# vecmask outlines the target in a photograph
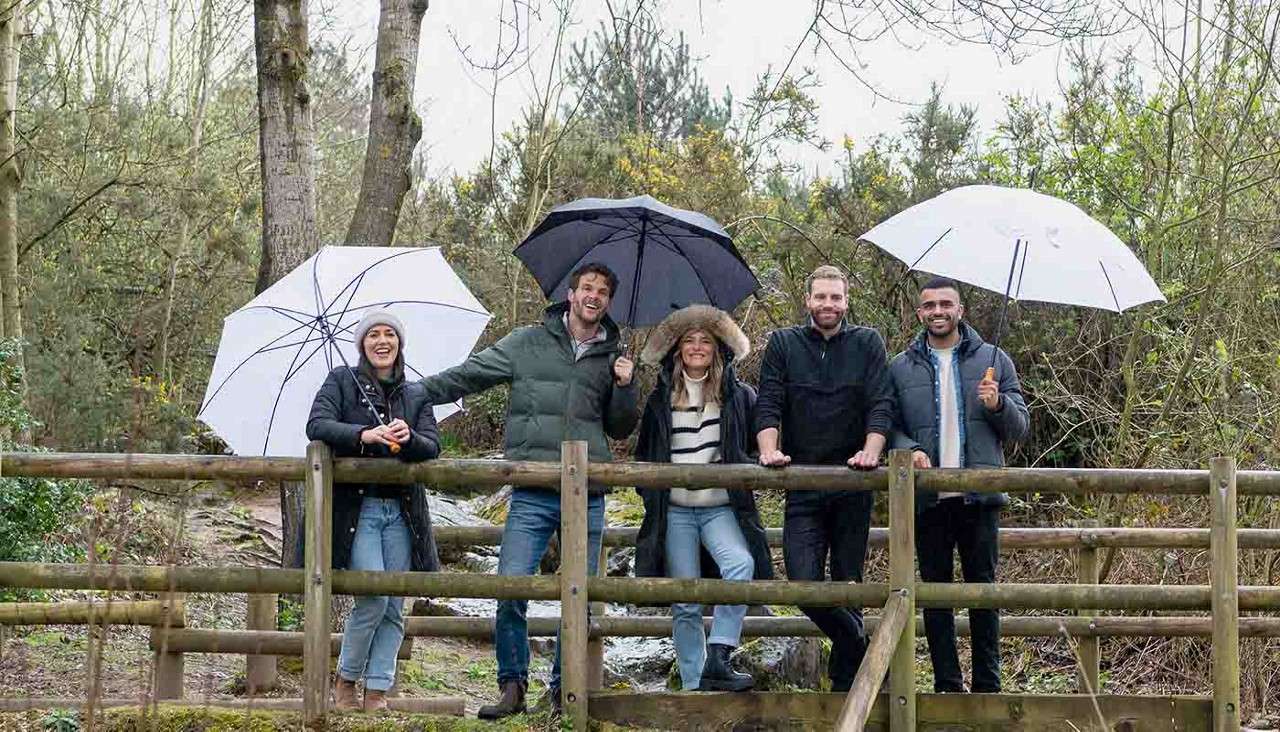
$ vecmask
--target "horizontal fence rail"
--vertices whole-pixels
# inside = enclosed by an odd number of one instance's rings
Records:
[[[1119,548],[1174,549],[1208,549],[1210,545],[1210,529],[1180,528],[1001,528],[998,533],[1001,551],[1037,549]],[[443,525],[432,528],[438,546],[497,546],[501,544],[503,528],[499,526],[467,525]],[[1238,548],[1250,550],[1280,550],[1280,529],[1237,529]],[[639,529],[634,527],[613,527],[604,529],[603,545],[612,548],[635,547]],[[875,527],[870,529],[868,547],[882,549],[888,547],[888,528]],[[783,530],[779,528],[766,528],[766,537],[771,547],[782,547]]]
[[[46,453],[0,452],[0,475],[66,478],[121,478],[183,480],[302,480],[306,472],[304,458],[209,456],[153,454]],[[1210,476],[1208,470],[1006,468],[1002,469],[932,469],[915,472],[915,490],[990,493],[1129,494],[1205,495]],[[837,467],[795,466],[772,468],[743,464],[688,465],[618,462],[589,464],[589,481],[609,486],[653,488],[690,487],[765,490],[888,490],[888,470],[858,471]],[[427,483],[431,485],[489,487],[511,484],[559,489],[561,477],[559,464],[542,462],[442,459],[413,464],[369,458],[338,458],[333,460],[333,482]],[[1280,471],[1237,471],[1237,494],[1280,496]]]
[[[44,589],[109,590],[148,592],[276,593],[297,595],[303,588],[303,570],[265,568],[114,565],[108,570],[92,565],[0,562],[0,585]],[[591,599],[623,604],[666,605],[677,603],[883,607],[889,593],[888,584],[774,580],[745,582],[712,579],[625,578],[591,577],[586,581]],[[1211,589],[1203,585],[965,584],[917,582],[915,587],[919,607],[959,607],[1012,609],[1181,610],[1209,610]],[[515,576],[477,575],[449,572],[391,572],[333,570],[332,587],[335,594],[542,600],[560,599],[559,579],[553,576]],[[1238,588],[1239,608],[1246,611],[1280,611],[1280,587],[1242,586]]]

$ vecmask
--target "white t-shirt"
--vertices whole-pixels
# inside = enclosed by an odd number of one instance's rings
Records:
[[[939,421],[938,467],[947,468],[961,468],[959,410],[957,399],[956,375],[954,368],[954,348],[941,349],[930,347],[937,369]],[[958,492],[939,492],[939,499],[964,495]]]
[[[684,380],[686,391],[686,404],[682,407],[672,407],[671,463],[706,464],[719,462],[721,457],[721,412],[718,404],[706,404],[703,393],[706,376],[694,381],[686,373]],[[726,489],[696,489],[672,488],[670,500],[673,504],[688,507],[707,507],[725,505],[730,502]]]

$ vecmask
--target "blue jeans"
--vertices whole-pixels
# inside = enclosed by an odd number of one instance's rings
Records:
[[[748,581],[753,578],[754,560],[743,536],[733,509],[729,505],[700,508],[678,506],[673,504],[668,509],[665,545],[668,574],[674,578],[701,578],[700,545],[705,545],[719,568],[721,578],[727,580]],[[705,638],[700,603],[678,603],[672,605],[673,635],[683,690],[696,690],[700,685],[706,655],[705,644],[709,643],[737,647],[743,620],[747,609],[745,605],[715,606],[710,639]]]
[[[560,494],[546,489],[516,487],[512,492],[500,550],[498,574],[506,576],[527,576],[535,573],[552,535],[560,529]],[[498,602],[495,624],[495,648],[498,666],[498,683],[516,680],[528,682],[529,650],[526,615],[528,602],[521,600],[502,600]],[[604,495],[590,495],[588,502],[588,573],[593,576],[597,573],[604,521]],[[558,689],[560,681],[560,645],[558,637],[550,686]]]
[[[385,691],[394,684],[397,656],[404,634],[402,615],[403,597],[359,596],[345,626],[338,664],[338,673],[347,681],[358,681],[363,675],[366,689]],[[350,570],[407,571],[411,565],[411,539],[397,500],[365,497],[362,502],[352,550]]]

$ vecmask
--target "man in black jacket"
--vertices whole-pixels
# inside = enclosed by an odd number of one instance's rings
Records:
[[[898,410],[898,431],[894,435],[894,447],[913,449],[916,468],[995,468],[1004,466],[1003,445],[1026,437],[1030,421],[1013,362],[1003,350],[984,342],[975,330],[962,320],[964,311],[957,282],[935,277],[921,291],[916,315],[925,328],[907,350],[895,357],[889,368]],[[954,554],[958,548],[964,581],[994,583],[997,563],[999,511],[1009,498],[1001,493],[940,494],[933,492],[916,493],[916,545],[923,582],[952,582]],[[973,664],[971,690],[994,694],[1001,690],[999,663],[999,610],[972,608],[969,612],[972,642]],[[925,630],[933,666],[936,692],[963,692],[952,609],[925,609]],[[994,362],[995,379],[985,373]]]
[[[848,281],[843,272],[832,266],[821,266],[808,277],[806,301],[810,323],[772,332],[762,362],[757,410],[757,439],[761,465],[782,467],[788,464],[843,465],[860,469],[876,468],[892,428],[893,407],[884,341],[874,329],[846,324]],[[784,522],[784,557],[789,580],[825,580],[828,552],[832,581],[862,581],[873,494],[863,491],[788,491]],[[866,652],[866,640],[860,608],[801,608],[833,642],[828,671],[834,691],[847,691]]]

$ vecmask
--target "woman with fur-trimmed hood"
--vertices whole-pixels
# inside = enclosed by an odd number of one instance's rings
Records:
[[[737,380],[733,363],[750,352],[750,341],[727,313],[707,305],[691,305],[672,314],[654,329],[641,355],[642,363],[661,366],[656,384],[643,413],[635,455],[640,461],[682,463],[750,463],[755,389]],[[726,580],[772,579],[774,573],[766,539],[751,490],[673,489],[639,489],[646,512],[637,540],[636,575],[697,579],[706,570]],[[754,685],[751,676],[733,671],[729,656],[738,643],[746,606],[716,606],[710,639],[704,635],[700,604],[680,603],[672,605],[673,633],[683,690],[745,691]]]

